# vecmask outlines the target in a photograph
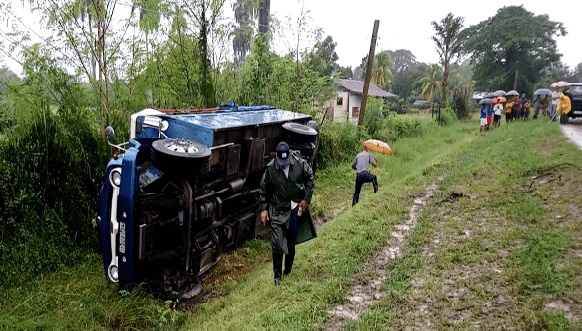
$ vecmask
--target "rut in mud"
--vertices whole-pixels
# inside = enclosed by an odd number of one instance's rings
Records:
[[[322,329],[327,331],[339,330],[349,321],[355,321],[359,320],[369,307],[385,296],[381,291],[382,284],[386,278],[387,273],[386,266],[388,261],[400,258],[408,235],[417,226],[418,218],[426,204],[432,197],[443,177],[439,177],[437,181],[428,187],[423,194],[415,198],[412,205],[409,210],[409,216],[407,220],[401,224],[396,225],[386,246],[385,246],[364,265],[362,273],[354,279],[351,292],[348,294],[343,303],[330,310],[331,319]]]

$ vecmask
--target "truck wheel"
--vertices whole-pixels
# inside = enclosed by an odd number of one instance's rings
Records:
[[[183,176],[194,175],[204,175],[208,173],[210,169],[210,157],[211,151],[205,146],[193,141],[182,139],[162,139],[152,142],[152,161],[154,166],[166,174]]]
[[[318,133],[319,131],[319,125],[316,120],[311,120],[307,122],[306,126],[310,127],[317,131]]]
[[[316,141],[318,133],[314,128],[304,125],[297,123],[291,122],[283,124],[283,128],[288,132],[289,137],[290,142],[306,144],[304,143],[313,143]]]

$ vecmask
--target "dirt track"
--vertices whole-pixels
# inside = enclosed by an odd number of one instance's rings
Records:
[[[362,274],[354,280],[352,290],[346,298],[344,303],[335,307],[330,311],[331,319],[322,329],[326,331],[333,331],[342,329],[345,325],[347,321],[357,321],[366,311],[369,307],[385,296],[381,290],[381,286],[386,277],[386,262],[391,259],[393,260],[400,258],[408,235],[416,226],[420,214],[437,189],[439,183],[445,178],[439,177],[437,181],[428,187],[423,194],[415,198],[412,205],[409,210],[409,218],[401,224],[396,226],[388,243],[369,261],[364,265]]]

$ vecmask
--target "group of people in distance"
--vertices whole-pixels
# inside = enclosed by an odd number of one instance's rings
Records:
[[[491,99],[491,102],[486,104],[481,103],[480,116],[480,131],[487,130],[492,126],[495,127],[500,127],[502,114],[505,113],[506,122],[509,122],[519,120],[528,120],[531,106],[531,101],[527,99],[525,93],[520,98],[516,96],[508,101],[505,97],[498,97]]]
[[[543,116],[548,116],[553,122],[559,114],[559,121],[561,125],[567,124],[570,111],[572,110],[572,103],[569,96],[562,91],[561,90],[561,86],[553,84],[554,89],[551,95],[536,95],[534,99],[534,114],[533,118],[536,119],[541,111]]]
[[[519,120],[528,121],[531,107],[531,102],[524,93],[520,97],[516,96],[512,97],[498,97],[491,99],[491,103],[482,103],[480,111],[480,131],[489,130],[491,124],[495,127],[500,127],[502,113],[505,113],[506,123]],[[559,86],[554,86],[554,90],[551,95],[534,95],[534,113],[533,118],[536,119],[541,112],[543,116],[547,116],[554,120],[559,115],[561,125],[568,123],[568,115],[571,110],[571,101],[569,97],[561,91]]]

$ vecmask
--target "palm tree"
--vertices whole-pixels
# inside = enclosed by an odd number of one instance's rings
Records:
[[[375,60],[373,66],[371,81],[372,82],[384,89],[391,85],[393,76],[391,70],[393,64],[389,54],[386,52],[381,52],[375,56]]]
[[[442,94],[442,86],[441,81],[442,73],[441,69],[438,64],[433,64],[430,69],[428,76],[423,77],[420,82],[422,83],[422,90],[421,97],[427,101],[434,102],[435,98],[438,94]]]
[[[435,31],[435,35],[431,37],[435,43],[444,71],[443,70],[442,88],[444,93],[442,94],[443,102],[447,105],[447,99],[449,80],[449,73],[451,61],[460,54],[462,43],[461,39],[459,35],[463,27],[463,17],[456,17],[450,12],[445,18],[441,20],[440,24],[434,21],[431,23]]]

